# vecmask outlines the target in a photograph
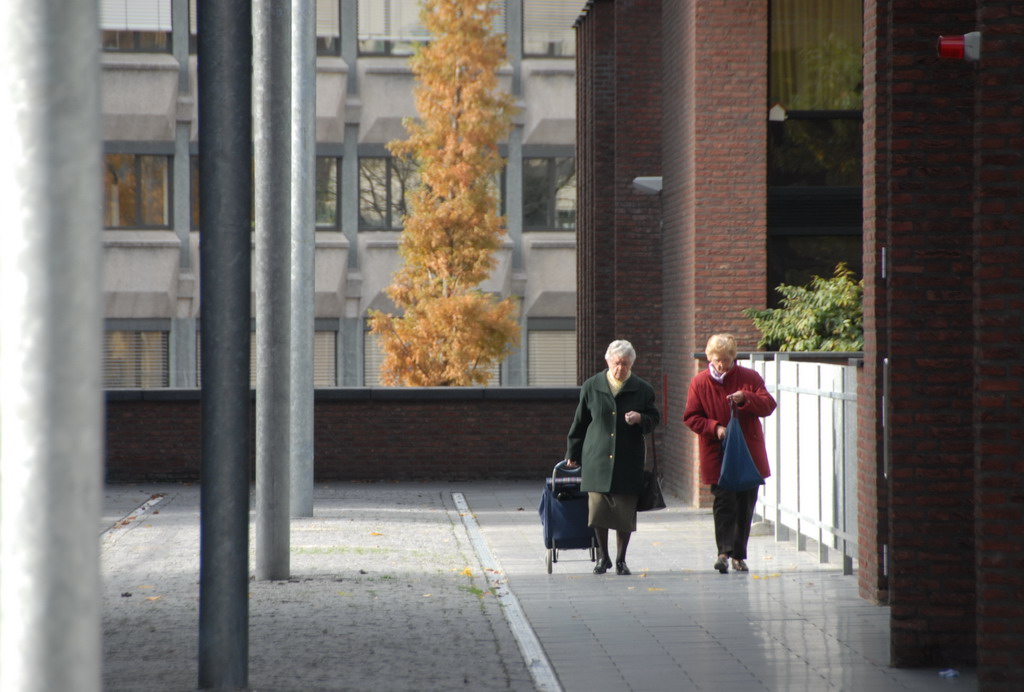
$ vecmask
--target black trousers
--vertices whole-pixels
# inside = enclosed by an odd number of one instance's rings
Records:
[[[737,492],[722,489],[713,484],[711,490],[714,497],[713,513],[716,541],[719,552],[738,560],[747,558],[747,547],[754,509],[758,495],[759,487],[750,490]]]

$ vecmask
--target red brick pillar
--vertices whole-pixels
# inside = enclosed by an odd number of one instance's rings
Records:
[[[1024,227],[1024,8],[1018,0],[987,0],[979,3],[977,30],[982,34],[982,56],[976,67],[964,66],[965,71],[977,70],[975,145],[974,246],[974,309],[976,336],[974,346],[974,507],[977,560],[977,636],[978,674],[982,690],[1019,690],[1024,683],[1024,529]],[[976,28],[966,23],[951,34]]]
[[[581,383],[602,365],[605,347],[615,337],[613,305],[616,288],[614,257],[614,196],[608,192],[614,185],[615,135],[615,48],[614,3],[610,0],[595,0],[577,23],[577,141],[576,148],[577,186],[577,379]]]
[[[937,36],[973,27],[973,4],[900,0],[883,4],[887,14],[879,17],[879,3],[867,1],[865,13],[875,28],[868,55],[869,77],[866,116],[870,118],[865,194],[875,205],[868,209],[869,232],[865,242],[868,319],[861,426],[863,512],[875,512],[879,522],[889,522],[862,540],[862,585],[868,594],[882,595],[887,585],[891,609],[892,664],[906,666],[971,664],[975,656],[974,623],[973,445],[972,410],[968,392],[973,392],[972,241],[974,69],[969,64],[938,60],[936,53]],[[881,364],[886,357],[890,364],[885,429],[879,428]],[[879,432],[889,444],[888,475],[878,476]],[[887,543],[887,581],[877,565],[883,543]],[[879,263],[883,250],[887,259],[883,275]],[[870,533],[870,513],[861,528]]]
[[[891,48],[888,33],[888,4],[865,2],[864,52],[865,56],[863,116],[863,189],[864,365],[858,376],[858,449],[860,464],[858,471],[858,575],[860,595],[864,598],[882,604],[888,603],[888,584],[884,555],[888,542],[888,492],[884,471],[884,451],[881,409],[883,402],[883,360],[886,356],[888,340],[886,283],[883,279],[883,254],[888,251],[887,223],[889,212],[888,176],[889,158],[888,146],[890,85],[887,78]]]
[[[582,381],[604,366],[605,347],[615,338],[629,339],[638,351],[637,374],[657,385],[661,377],[661,204],[659,195],[645,195],[634,189],[632,181],[639,176],[661,176],[662,77],[660,32],[662,0],[635,0],[631,2],[596,0],[577,24],[577,160],[578,196],[577,239],[577,290],[578,378]]]
[[[766,201],[768,1],[681,0],[663,3],[664,71],[664,246],[664,358],[670,414],[665,430],[665,449],[679,471],[670,480],[670,487],[691,503],[708,501],[697,477],[694,436],[682,423],[681,416],[690,379],[696,372],[692,353],[702,352],[709,334],[729,331],[737,336],[742,350],[755,348],[759,334],[742,312],[745,307],[764,308],[767,296]]]

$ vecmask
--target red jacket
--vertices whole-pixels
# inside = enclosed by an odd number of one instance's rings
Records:
[[[762,378],[756,371],[735,364],[726,374],[723,385],[715,382],[706,369],[691,380],[683,419],[685,424],[698,435],[698,442],[701,482],[707,484],[717,484],[721,471],[723,444],[717,439],[716,430],[718,425],[726,426],[731,416],[728,395],[742,389],[746,394],[746,401],[737,408],[741,428],[755,464],[763,477],[771,476],[761,422],[758,418],[770,415],[776,407],[776,401],[766,389]]]

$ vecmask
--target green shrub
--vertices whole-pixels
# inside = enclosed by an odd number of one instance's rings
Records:
[[[833,277],[828,280],[815,275],[807,287],[780,284],[775,290],[782,295],[781,308],[761,310],[749,308],[743,310],[744,316],[750,319],[762,335],[757,347],[773,351],[831,351],[854,352],[863,350],[863,312],[862,305],[863,281],[854,281],[854,273],[841,262],[835,269]]]

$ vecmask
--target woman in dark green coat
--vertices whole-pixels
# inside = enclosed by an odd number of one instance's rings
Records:
[[[609,345],[605,357],[608,368],[588,379],[581,388],[579,403],[567,439],[567,467],[582,465],[581,490],[589,492],[588,526],[593,527],[600,554],[594,574],[604,574],[612,564],[608,550],[608,534],[610,529],[616,530],[617,544],[616,570],[619,575],[631,574],[625,561],[627,547],[632,533],[636,528],[636,508],[638,495],[642,491],[645,450],[644,435],[651,432],[660,421],[653,386],[630,372],[637,356],[632,345],[626,340],[616,340]]]

